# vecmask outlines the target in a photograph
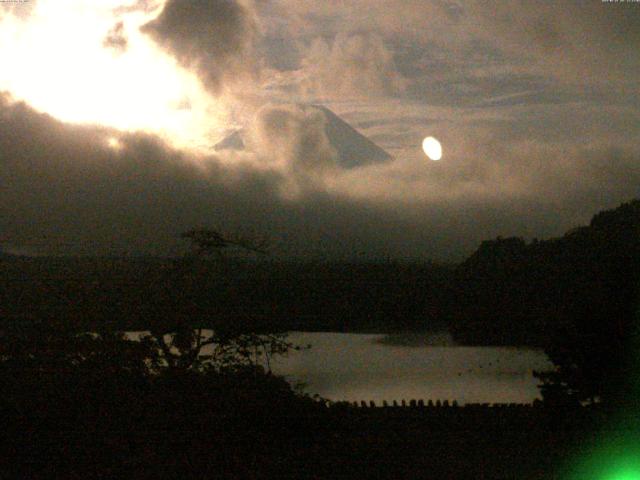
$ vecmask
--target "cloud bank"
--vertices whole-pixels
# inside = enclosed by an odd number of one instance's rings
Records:
[[[392,54],[385,45],[381,37],[375,34],[361,35],[346,35],[338,34],[330,45],[322,37],[313,41],[301,62],[301,68],[306,73],[301,88],[307,95],[332,98],[336,96],[349,98],[364,97],[394,96],[403,92],[406,81],[396,68]]]
[[[396,257],[454,259],[471,250],[482,238],[513,233],[541,237],[546,233],[555,234],[588,219],[597,201],[624,199],[638,186],[637,158],[624,151],[585,152],[566,152],[567,157],[546,160],[547,151],[542,146],[531,156],[517,160],[514,153],[488,146],[479,148],[474,159],[459,158],[437,166],[409,160],[348,170],[336,168],[318,117],[293,107],[265,109],[259,120],[263,156],[202,156],[174,149],[156,137],[145,134],[125,134],[110,129],[64,124],[4,96],[0,105],[0,177],[5,187],[0,191],[0,230],[7,246],[14,248],[30,248],[41,253],[170,253],[180,232],[196,226],[216,226],[227,230],[250,229],[273,237],[275,256]],[[499,162],[487,162],[490,155],[503,159]],[[118,138],[116,147],[108,140]]]
[[[196,73],[207,90],[206,101],[240,114],[250,148],[245,151],[216,152],[207,148],[179,147],[151,133],[61,122],[3,94],[0,101],[0,236],[4,244],[46,253],[168,253],[181,231],[203,225],[232,230],[246,228],[273,236],[275,255],[378,256],[458,259],[472,251],[482,239],[500,236],[550,237],[587,222],[593,213],[640,195],[640,119],[636,75],[640,73],[638,11],[634,5],[574,2],[535,4],[523,1],[510,2],[394,0],[310,1],[304,0],[124,1],[105,22],[97,48],[105,48],[124,62],[149,42],[152,53],[166,52],[182,67]],[[327,131],[327,117],[304,105],[321,102],[394,156],[394,160],[345,168]],[[445,149],[442,162],[427,162],[419,146],[426,135],[438,137]],[[208,105],[198,117],[201,128],[226,116],[210,114]],[[176,111],[195,112],[200,94],[188,98]],[[153,13],[138,32],[132,18]],[[232,131],[239,125],[228,123],[214,127]],[[4,15],[18,15],[18,9],[3,7]]]
[[[142,27],[142,31],[148,34],[161,46],[175,56],[182,66],[196,71],[207,88],[214,94],[219,94],[224,84],[236,81],[238,76],[243,77],[252,76],[255,72],[254,48],[258,32],[258,24],[250,3],[239,0],[168,0],[158,17]]]

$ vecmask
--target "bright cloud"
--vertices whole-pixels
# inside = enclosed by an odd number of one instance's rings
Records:
[[[180,229],[200,225],[252,226],[286,238],[287,249],[303,251],[311,246],[345,256],[353,249],[400,256],[457,257],[473,249],[480,240],[499,235],[550,236],[584,222],[597,210],[609,208],[640,193],[640,110],[636,79],[640,71],[640,11],[636,5],[570,1],[545,3],[432,0],[127,0],[34,0],[25,4],[0,4],[0,229],[21,241],[45,233],[95,245],[119,238],[141,250],[166,246]],[[392,156],[388,160],[347,165],[339,156],[353,147],[343,130],[328,132],[327,113],[309,106],[321,103]],[[440,162],[426,162],[420,143],[428,134],[437,137],[447,154]],[[217,142],[241,129],[246,148],[214,151]]]
[[[55,1],[39,0],[26,22],[9,14],[3,18],[0,27],[0,90],[10,91],[14,98],[25,100],[35,108],[67,122],[97,124],[129,131],[141,130],[158,134],[183,147],[191,147],[210,143],[217,138],[225,127],[226,112],[222,105],[205,93],[195,75],[179,67],[173,58],[159,50],[154,43],[139,31],[139,27],[148,20],[151,14],[137,11],[116,17],[113,9],[122,2],[115,1],[93,4],[78,0]],[[127,48],[119,53],[105,47],[105,38],[113,37],[114,25],[122,38],[126,35]]]

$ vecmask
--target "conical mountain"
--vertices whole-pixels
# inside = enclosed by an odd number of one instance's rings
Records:
[[[354,168],[373,163],[389,162],[393,157],[387,152],[362,134],[326,107],[318,105],[299,105],[304,109],[314,108],[321,111],[325,118],[325,132],[330,143],[337,152],[338,156],[338,164],[344,168]],[[233,132],[213,147],[216,151],[233,150],[244,150],[246,146],[243,129]]]

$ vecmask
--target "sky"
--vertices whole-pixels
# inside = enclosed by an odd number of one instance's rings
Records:
[[[165,255],[175,251],[180,232],[199,227],[270,238],[272,255],[286,257],[427,259],[456,262],[473,252],[482,240],[498,237],[550,238],[589,221],[592,215],[640,195],[640,2],[492,0],[127,0],[30,0],[0,3],[0,247],[7,251],[30,254]],[[327,133],[327,116],[309,105],[325,106],[392,156],[391,160],[345,167]],[[425,136],[434,136],[442,145],[442,160],[430,161],[420,147]],[[244,133],[245,149],[216,150],[215,145],[239,129]]]

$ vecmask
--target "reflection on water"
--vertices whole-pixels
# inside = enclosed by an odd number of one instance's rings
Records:
[[[375,342],[385,345],[408,347],[414,347],[418,348],[430,346],[451,347],[456,345],[451,334],[447,332],[436,332],[438,333],[423,334],[407,333],[387,334],[375,340]]]
[[[288,337],[291,342],[298,345],[312,345],[310,349],[290,352],[288,356],[273,359],[271,365],[274,373],[284,376],[293,383],[305,383],[305,392],[333,400],[367,401],[373,400],[380,404],[384,400],[456,400],[459,404],[472,403],[529,403],[540,396],[532,371],[549,369],[553,366],[541,350],[501,347],[457,347],[447,333],[423,334],[398,334],[394,335],[294,332]],[[129,338],[138,338],[141,332],[129,332]],[[206,347],[201,353],[209,353]]]
[[[421,335],[417,334],[387,336],[381,335],[296,332],[289,337],[292,342],[302,345],[311,344],[312,349],[291,353],[288,357],[275,360],[272,366],[275,373],[285,375],[289,380],[306,383],[305,391],[333,400],[373,400],[379,403],[383,400],[438,399],[458,400],[458,404],[506,402],[529,403],[540,396],[532,371],[549,369],[552,365],[541,350],[498,347],[456,347],[447,334]]]

